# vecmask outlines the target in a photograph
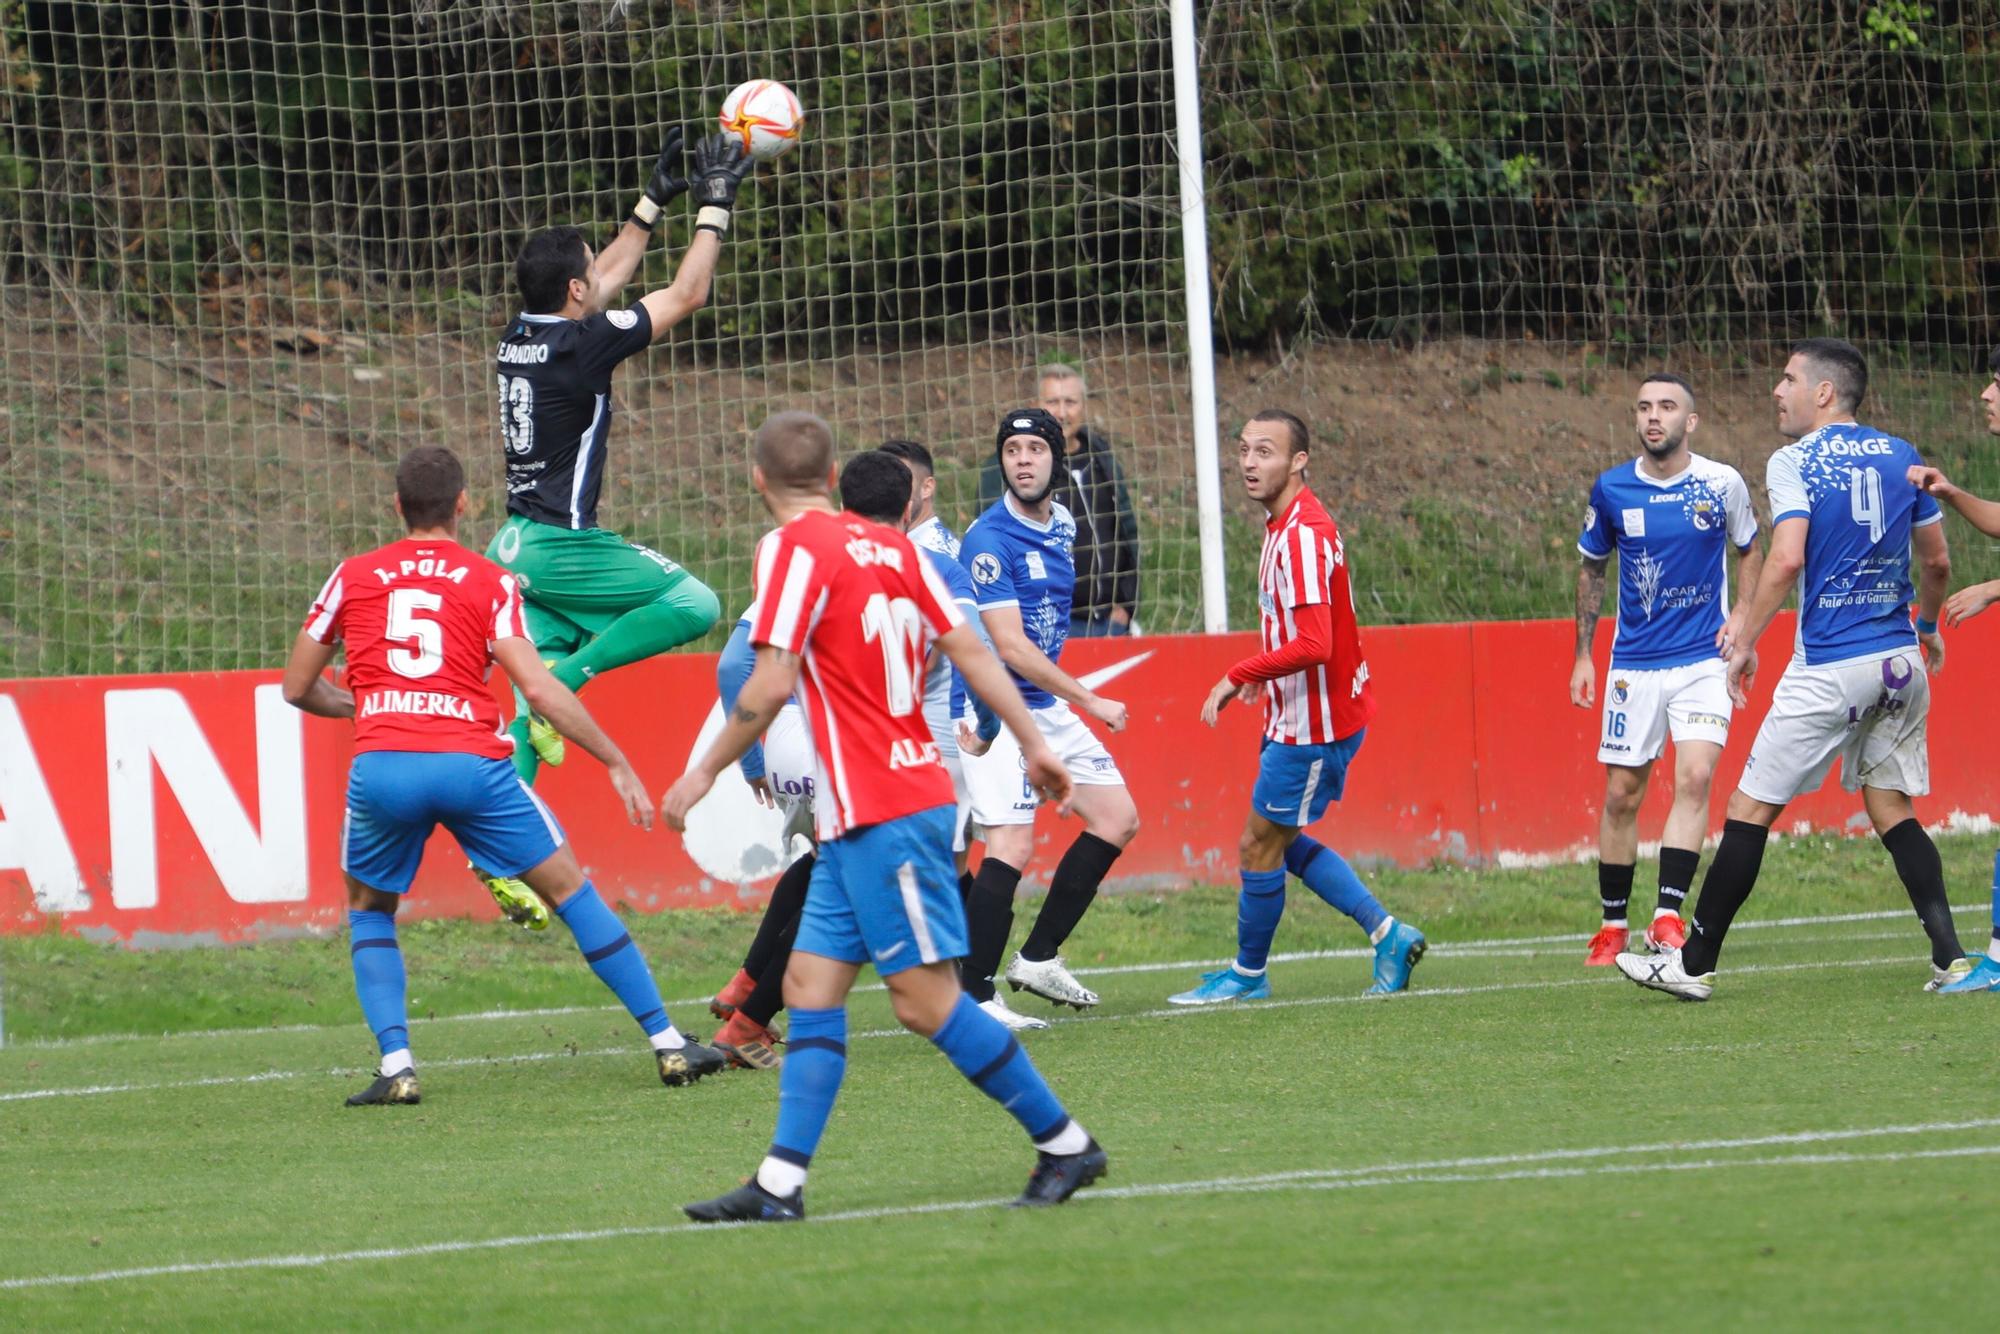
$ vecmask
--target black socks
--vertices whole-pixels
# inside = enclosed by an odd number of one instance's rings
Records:
[[[1633,864],[1610,864],[1600,861],[1598,865],[1599,892],[1604,922],[1610,923],[1627,921],[1630,896],[1636,868]]]
[[[1051,879],[1048,895],[1021,953],[1025,960],[1039,962],[1054,958],[1089,908],[1105,875],[1123,850],[1086,831],[1077,837],[1059,863]]]
[[[983,860],[974,881],[968,905],[969,950],[961,965],[961,978],[965,991],[980,1004],[994,997],[994,980],[1012,928],[1014,895],[1022,872],[989,855]]]
[[[1699,851],[1662,846],[1659,855],[1659,886],[1656,910],[1664,909],[1678,913],[1682,912],[1687,894],[1692,885],[1700,858]]]
[[[1714,970],[1723,939],[1737,912],[1750,895],[1760,869],[1769,834],[1767,827],[1748,822],[1728,820],[1694,908],[1688,939],[1682,951],[1683,968],[1688,975],[1698,977]]]
[[[1915,818],[1908,818],[1880,835],[1882,843],[1891,853],[1897,872],[1931,944],[1933,965],[1942,969],[1963,956],[1948,901],[1941,860],[1932,840]]]
[[[783,935],[783,950],[789,955],[791,936],[796,935],[796,922],[805,901],[807,889],[816,857],[809,853],[793,863],[781,876],[774,888],[752,943],[743,961],[743,970],[755,978],[762,978]]]

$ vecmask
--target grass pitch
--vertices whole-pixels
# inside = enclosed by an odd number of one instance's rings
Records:
[[[1675,1323],[1878,1328],[1933,1309],[1976,1309],[2000,1209],[1988,1188],[2000,1147],[1994,1032],[2000,997],[1929,997],[1923,940],[1873,840],[1799,839],[1775,846],[1707,1006],[1682,1005],[1578,965],[1593,912],[1589,868],[1382,874],[1383,900],[1426,926],[1436,946],[1408,997],[1360,1001],[1368,970],[1351,927],[1296,890],[1279,949],[1322,954],[1277,965],[1274,1002],[1192,1013],[1165,1006],[1229,940],[1232,895],[1118,896],[1100,903],[1075,942],[1104,1006],[1025,1039],[1039,1064],[1112,1154],[1112,1176],[1064,1209],[1027,1215],[993,1207],[1019,1190],[1031,1157],[1014,1126],[920,1040],[897,1033],[880,991],[856,997],[848,1084],[815,1167],[805,1227],[703,1230],[682,1226],[677,1205],[724,1189],[756,1163],[773,1123],[776,1079],[739,1071],[681,1091],[660,1088],[637,1033],[557,936],[528,939],[489,924],[427,924],[406,931],[425,1091],[418,1109],[344,1109],[373,1057],[350,996],[342,940],[138,956],[45,936],[1,945],[14,1046],[0,1052],[0,1325],[299,1326],[635,1323],[735,1327],[776,1320],[871,1328],[1055,1321],[1080,1328],[1183,1328],[1209,1322],[1498,1328],[1605,1326],[1666,1302]],[[636,923],[683,1024],[726,973],[750,923],[699,913]],[[1984,943],[1988,839],[1943,841],[1966,946]]]

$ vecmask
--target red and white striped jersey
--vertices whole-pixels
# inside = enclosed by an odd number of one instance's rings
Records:
[[[320,644],[345,643],[345,682],[355,701],[355,751],[456,752],[504,760],[514,749],[487,683],[493,663],[492,643],[507,636],[529,639],[515,578],[484,558],[453,541],[406,539],[343,562],[323,587],[306,620],[304,631]]]
[[[1324,659],[1265,683],[1266,736],[1282,744],[1322,744],[1350,737],[1368,724],[1376,707],[1361,646],[1344,546],[1335,523],[1309,488],[1302,488],[1289,508],[1269,521],[1260,563],[1259,595],[1262,642],[1267,653],[1283,649],[1299,637],[1295,610],[1311,606],[1327,606],[1331,620],[1330,642]]]
[[[751,642],[797,654],[802,661],[796,694],[810,721],[816,756],[816,817],[820,839],[836,838],[848,831],[954,802],[953,787],[923,712],[924,667],[931,640],[964,623],[948,587],[902,533],[852,514],[813,510],[795,517],[762,539],[757,550]]]

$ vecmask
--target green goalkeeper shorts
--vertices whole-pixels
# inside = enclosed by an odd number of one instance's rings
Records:
[[[712,597],[684,568],[658,552],[601,528],[570,530],[510,514],[484,553],[518,580],[526,606],[530,632],[544,651],[569,649],[598,634],[627,612],[661,601],[683,584]]]

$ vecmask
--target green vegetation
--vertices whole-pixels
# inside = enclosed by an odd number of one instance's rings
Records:
[[[297,1328],[390,1309],[407,1328],[589,1320],[648,1324],[708,1305],[734,1325],[806,1320],[830,1327],[960,1324],[1018,1309],[1023,1273],[1060,1285],[1065,1318],[1096,1328],[1158,1329],[1245,1318],[1301,1328],[1337,1318],[1370,1327],[1599,1328],[1644,1275],[1700,1275],[1682,1294],[1732,1324],[1883,1329],[1908,1315],[1912,1237],[1921,1237],[1927,1300],[1974,1310],[1995,1213],[1981,1182],[2000,1146],[1991,1108],[1991,997],[1929,997],[1921,935],[1909,918],[1776,925],[1792,911],[1897,910],[1902,897],[1873,841],[1783,840],[1726,956],[1716,1000],[1686,1007],[1578,966],[1593,909],[1585,870],[1385,875],[1379,888],[1441,941],[1409,997],[1361,1004],[1367,964],[1355,956],[1278,962],[1274,1003],[1186,1013],[1162,1004],[1194,968],[1096,973],[1104,1007],[1026,1039],[1037,1062],[1112,1154],[1112,1176],[1063,1210],[1028,1218],[993,1206],[1019,1189],[1029,1158],[1014,1126],[917,1039],[898,1035],[879,991],[855,998],[847,1086],[808,1187],[815,1224],[763,1234],[682,1230],[677,1205],[725,1189],[756,1164],[774,1118],[775,1080],[738,1071],[685,1090],[660,1089],[629,1019],[605,1008],[588,973],[553,940],[526,942],[495,925],[414,928],[408,934],[413,987],[439,1015],[499,1002],[583,1005],[566,1013],[417,1022],[421,1108],[344,1109],[372,1057],[334,947],[311,941],[143,956],[176,980],[156,986],[75,942],[4,942],[11,1001],[45,1029],[48,1012],[26,999],[60,959],[89,975],[64,1004],[98,1013],[70,1031],[205,1024],[240,1000],[237,1018],[335,1026],[16,1047],[0,1051],[10,1189],[0,1228],[0,1281],[207,1263],[252,1266],[0,1291],[0,1320],[26,1328],[99,1324]],[[1083,930],[1092,968],[1213,957],[1232,917],[1226,894],[1203,890],[1162,903],[1136,895],[1106,900]],[[729,957],[712,919],[635,922],[651,954],[687,950],[666,987],[683,998],[722,980]],[[1300,894],[1279,941],[1286,950],[1357,943],[1322,905]],[[1982,886],[1987,841],[1944,841],[1956,883]],[[1449,948],[1498,935],[1522,938],[1513,948]],[[1960,920],[1969,940],[1984,932],[1984,905]],[[181,1004],[196,989],[219,998],[217,1010]]]
[[[455,298],[495,291],[505,274],[490,237],[553,216],[618,217],[661,122],[702,118],[709,91],[781,59],[812,116],[810,159],[772,177],[737,226],[748,297],[718,316],[727,354],[756,361],[770,339],[827,351],[971,334],[1003,311],[1009,330],[1136,328],[1165,339],[1176,319],[1170,42],[1165,8],[1028,1],[1005,11],[979,0],[881,6],[750,0],[695,23],[616,21],[590,3],[423,7],[368,0],[331,12],[86,5],[0,5],[0,103],[37,130],[0,159],[0,215],[23,219],[35,249],[0,253],[15,268],[48,254],[143,319],[186,325],[190,298],[221,271],[268,261],[412,288],[449,323]],[[1984,339],[1997,225],[1989,207],[2000,139],[2000,58],[1983,8],[1841,0],[1810,24],[1773,10],[1724,25],[1698,0],[1231,0],[1202,10],[1203,109],[1219,334],[1230,343],[1262,346],[1319,328],[1416,340],[1449,330],[1595,340],[1610,348],[1746,344],[1825,322],[1868,339],[1959,349]],[[491,108],[495,122],[472,154],[465,107]],[[111,226],[134,239],[114,250],[93,239]],[[110,115],[65,113],[87,99]]]

